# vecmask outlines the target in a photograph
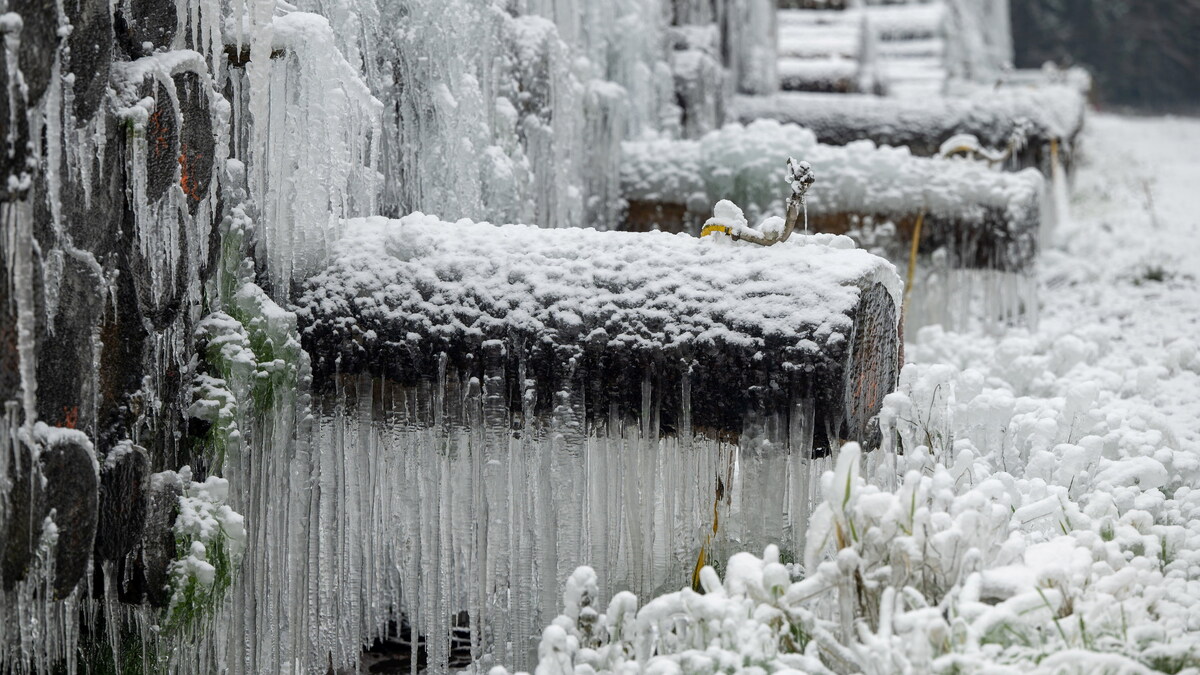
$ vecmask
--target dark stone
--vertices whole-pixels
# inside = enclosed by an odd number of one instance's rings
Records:
[[[0,403],[18,398],[20,387],[20,357],[17,344],[17,329],[16,302],[11,293],[10,281],[11,277],[7,268],[7,257],[0,248]]]
[[[114,255],[129,246],[133,233],[122,219],[123,206],[127,199],[126,189],[129,184],[126,176],[124,143],[125,125],[113,115],[106,115],[97,132],[105,134],[107,151],[80,158],[89,164],[90,187],[79,180],[80,174],[70,175],[64,163],[60,175],[67,178],[60,183],[62,212],[61,227],[70,235],[72,246],[89,251],[105,268],[111,268]]]
[[[74,75],[74,113],[77,123],[81,125],[92,118],[99,109],[106,95],[113,56],[113,20],[108,0],[65,0],[63,5],[72,29],[68,42],[70,53],[68,72]]]
[[[215,145],[209,102],[210,87],[194,72],[185,72],[174,77],[182,121],[179,137],[180,147],[178,161],[180,168],[180,184],[186,196],[190,214],[194,215],[201,201],[207,196],[212,179]]]
[[[69,595],[86,572],[93,548],[97,527],[99,483],[91,450],[82,442],[69,436],[57,435],[41,453],[41,472],[47,481],[46,494],[46,512],[53,512],[53,519],[58,529],[58,540],[55,553],[55,572],[53,583],[55,597],[61,599]]]
[[[26,114],[26,99],[20,87],[10,87],[10,81],[8,77],[8,50],[0,46],[0,138],[4,138],[4,145],[0,147],[0,202],[21,198],[24,190],[10,191],[8,184],[8,176],[18,176],[31,170],[28,164],[29,152],[28,118]],[[15,123],[15,128],[9,129],[10,121]],[[15,109],[10,109],[10,100]]]
[[[95,270],[74,256],[59,254],[55,263],[48,258],[42,260],[43,268],[50,264],[61,265],[61,279],[58,285],[58,306],[54,315],[45,317],[48,329],[37,342],[38,417],[48,423],[69,428],[88,428],[94,413],[90,406],[94,367],[94,353],[93,332],[104,306],[103,279],[97,278]]]
[[[176,113],[172,106],[168,90],[163,84],[151,80],[150,88],[146,93],[153,92],[156,103],[154,111],[150,114],[145,131],[147,148],[146,168],[147,176],[146,198],[150,204],[159,201],[176,180],[179,152],[179,135]]]
[[[177,553],[173,527],[179,512],[179,498],[182,494],[178,480],[172,473],[165,473],[151,478],[146,514],[142,535],[142,572],[145,583],[145,597],[150,604],[156,607],[166,607],[170,600],[170,579],[169,568]]]
[[[99,516],[96,541],[96,553],[100,560],[117,561],[130,554],[141,540],[146,518],[150,468],[148,456],[143,448],[124,444],[111,450],[101,469],[99,503]],[[111,458],[112,453],[118,453],[115,459]]]
[[[160,0],[129,0],[124,7],[120,8],[115,18],[119,39],[131,58],[138,58],[147,54],[157,48],[169,48],[177,31],[176,10],[174,4]],[[150,49],[146,50],[145,43],[150,43]]]
[[[28,100],[36,103],[40,100],[50,81],[51,73],[58,45],[58,20],[56,3],[43,0],[10,0],[8,9],[22,17],[21,43],[18,52],[18,66],[28,87]]]
[[[45,508],[45,498],[40,474],[34,470],[31,449],[22,441],[16,441],[9,446],[0,444],[0,450],[14,453],[9,458],[9,478],[12,486],[8,494],[7,519],[0,543],[0,576],[4,590],[9,591],[25,578],[33,561],[33,556],[42,533]]]

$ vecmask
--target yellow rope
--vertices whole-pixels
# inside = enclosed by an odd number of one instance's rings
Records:
[[[695,590],[700,590],[700,573],[706,563],[707,550],[711,545],[712,537],[718,533],[719,515],[718,509],[720,498],[718,495],[714,500],[713,513],[713,524],[711,534],[706,536],[706,541],[699,554],[697,562],[692,575],[692,588]]]
[[[702,229],[701,237],[705,237],[710,235],[714,232],[720,232],[727,235],[733,236],[729,227],[718,224],[713,224],[707,225]]]
[[[917,261],[920,239],[926,210],[923,208],[918,215],[912,237],[906,280],[903,297],[902,306],[902,310],[907,307],[908,300],[913,283]]]
[[[1050,143],[1051,177],[1052,182],[1056,182],[1061,179],[1060,173],[1061,173],[1059,150],[1059,140],[1056,138],[1051,138]]]

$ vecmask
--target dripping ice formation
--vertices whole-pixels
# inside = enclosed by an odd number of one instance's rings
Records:
[[[767,252],[681,236],[616,233],[627,204],[621,174],[634,143],[677,143],[721,133],[731,95],[772,93],[777,85],[772,2],[301,0],[44,3],[10,0],[3,15],[5,119],[0,394],[0,524],[4,528],[0,669],[80,672],[99,662],[187,672],[323,672],[356,667],[371,642],[403,642],[435,669],[461,663],[463,648],[482,665],[531,666],[539,628],[558,612],[558,588],[579,563],[603,567],[601,597],[676,589],[696,571],[699,551],[710,561],[773,543],[798,558],[829,447],[847,438],[873,444],[877,403],[896,379],[900,284],[891,265],[830,234],[801,238]],[[463,268],[496,252],[529,254],[522,272],[559,274],[534,289],[536,330],[526,330],[511,292],[514,269]],[[664,308],[638,303],[611,332],[575,334],[612,308],[570,305],[572,285],[610,293],[613,307],[634,296],[679,300]],[[438,329],[387,312],[401,290],[447,312],[460,344],[428,348]],[[670,333],[677,351],[648,348],[627,363],[587,359]],[[416,355],[402,373],[359,366],[355,354]],[[354,257],[375,259],[384,269],[354,269]],[[679,306],[696,312],[664,331]]]

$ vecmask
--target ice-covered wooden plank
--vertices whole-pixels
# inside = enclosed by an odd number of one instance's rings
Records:
[[[539,413],[552,412],[558,392],[581,387],[589,416],[641,415],[644,388],[651,383],[663,400],[661,427],[667,433],[683,425],[738,432],[747,412],[785,412],[795,401],[812,400],[818,429],[872,443],[871,421],[897,373],[899,279],[889,262],[852,247],[848,239],[795,236],[786,243],[763,247],[716,237],[700,239],[683,234],[607,232],[569,228],[546,230],[528,226],[440,222],[436,217],[416,214],[397,220],[373,218],[350,221],[327,269],[307,280],[298,301],[305,350],[311,354],[318,388],[340,375],[366,373],[407,386],[434,379],[447,370],[482,377],[482,362],[501,358],[512,386],[524,386],[520,373],[537,381]],[[691,396],[681,413],[678,396]],[[518,391],[511,399],[519,407],[522,397]]]
[[[753,224],[766,215],[782,215],[787,189],[779,176],[788,156],[806,159],[817,173],[817,181],[808,193],[809,227],[814,231],[841,234],[870,220],[877,225],[890,221],[904,240],[910,238],[919,214],[925,212],[921,247],[928,252],[945,245],[955,257],[954,264],[961,267],[1006,270],[1024,269],[1034,260],[1041,214],[1040,201],[1043,179],[1036,170],[1008,173],[992,170],[976,162],[915,157],[905,148],[877,147],[869,141],[855,142],[843,147],[818,144],[812,132],[794,125],[763,119],[745,126],[731,124],[696,141],[667,140],[625,143],[621,188],[630,205],[626,227],[633,230],[664,229],[675,231],[693,228],[709,216],[714,202],[728,198],[743,208]]]
[[[1046,86],[1036,88],[1005,88],[978,92],[966,97],[885,98],[863,95],[828,95],[792,92],[760,97],[737,97],[732,104],[731,116],[745,123],[758,119],[770,119],[798,124],[812,130],[821,143],[839,145],[866,139],[881,145],[906,146],[917,156],[936,156],[943,142],[958,134],[972,134],[986,147],[1004,150],[1015,137],[1024,143],[1016,148],[1017,166],[1033,166],[1049,170],[1049,144],[1056,139],[1065,162],[1083,123],[1086,101],[1075,87]]]

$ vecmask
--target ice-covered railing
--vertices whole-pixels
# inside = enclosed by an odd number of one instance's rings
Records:
[[[818,3],[795,9],[780,9],[779,16],[781,26],[780,71],[783,88],[807,91],[855,91],[847,86],[833,89],[807,74],[818,63],[798,61],[796,57],[836,54],[843,59],[851,59],[878,81],[878,90],[896,96],[911,98],[943,95],[948,84],[960,81],[984,82],[996,78],[1012,61],[1012,42],[1006,1],[980,0],[936,0],[919,3],[860,3],[824,8]],[[859,48],[851,52],[843,46],[836,47],[839,53],[826,51],[830,45],[845,44],[847,38],[839,35],[850,35]],[[849,64],[838,62],[838,68],[849,74]],[[842,79],[845,86],[854,80]]]
[[[691,577],[702,550],[708,560],[769,541],[798,556],[823,448],[846,437],[876,443],[875,409],[892,384],[898,357],[898,278],[888,262],[851,247],[847,238],[798,235],[771,247],[664,233],[642,234],[457,222],[417,214],[395,221],[378,218],[349,221],[329,267],[309,280],[298,302],[304,347],[313,357],[316,425],[312,456],[320,490],[330,492],[309,532],[322,549],[343,551],[321,562],[320,595],[349,599],[341,611],[363,631],[382,632],[389,619],[424,637],[431,665],[450,659],[452,625],[468,625],[484,662],[529,663],[537,628],[556,612],[558,584],[583,560],[608,570],[602,597],[630,588],[646,591],[677,586]],[[344,644],[334,656],[354,657]]]

